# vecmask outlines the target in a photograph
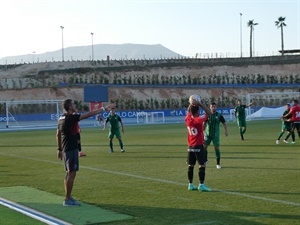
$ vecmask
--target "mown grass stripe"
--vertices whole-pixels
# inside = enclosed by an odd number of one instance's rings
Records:
[[[117,175],[131,177],[139,179],[148,180],[154,181],[162,183],[173,184],[177,185],[186,186],[186,183],[183,183],[172,181],[161,179],[132,174],[119,172],[117,171],[105,170],[105,169],[89,167],[85,166],[80,166],[80,168],[85,169],[101,172],[114,174]],[[245,194],[237,192],[233,192],[222,190],[214,189],[214,191],[232,195],[240,196],[259,200],[272,202],[276,203],[280,203],[286,205],[291,205],[295,206],[300,207],[300,203],[291,202],[269,198]],[[55,164],[61,164],[61,162],[56,162],[48,160],[44,160],[30,157],[27,157],[15,155],[4,153],[0,153],[0,155],[4,155],[7,156],[20,158],[43,162]]]

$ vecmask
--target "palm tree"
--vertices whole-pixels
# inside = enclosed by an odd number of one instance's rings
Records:
[[[287,26],[284,21],[285,21],[285,17],[279,17],[277,22],[276,20],[275,22],[275,26],[277,26],[277,28],[281,28],[281,51],[283,57],[284,54],[284,47],[283,32],[283,27],[286,26]]]
[[[254,23],[254,20],[249,20],[247,24],[248,26],[249,28],[250,26],[250,59],[252,56],[252,43],[253,39],[252,34],[253,34],[254,26],[258,25],[258,23]]]

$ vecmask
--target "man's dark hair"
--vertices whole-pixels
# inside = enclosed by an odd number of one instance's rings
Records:
[[[298,104],[298,100],[294,99],[293,102],[297,104]]]
[[[216,105],[216,103],[215,102],[211,102],[211,105]]]
[[[191,105],[190,110],[191,114],[193,115],[197,114],[199,110],[199,106],[197,106]]]
[[[63,101],[63,108],[66,110],[64,111],[68,111],[72,103],[72,100],[71,99],[67,99]]]

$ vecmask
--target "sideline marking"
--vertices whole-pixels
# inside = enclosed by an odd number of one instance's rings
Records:
[[[30,208],[19,204],[0,197],[0,204],[14,210],[19,212],[30,217],[45,223],[51,225],[73,225],[67,222],[56,218],[46,214]]]
[[[184,186],[187,184],[178,182],[165,180],[164,179],[154,178],[137,175],[132,174],[113,171],[97,168],[90,167],[84,166],[80,166],[80,168],[82,168],[95,171],[109,173],[117,175],[126,176],[145,180],[156,181],[161,183],[165,183],[179,185]],[[232,195],[240,196],[255,199],[272,202],[285,204],[286,205],[291,205],[300,207],[300,203],[291,202],[287,201],[279,200],[263,197],[256,196],[237,192],[233,192],[215,189],[212,189],[216,192],[220,192]],[[19,158],[27,159],[36,161],[62,165],[62,163],[60,162],[56,162],[48,160],[44,160],[30,157],[26,157],[15,155],[3,153],[0,153],[0,155],[2,155]]]

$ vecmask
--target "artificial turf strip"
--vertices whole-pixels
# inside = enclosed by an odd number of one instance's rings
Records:
[[[29,187],[25,186],[17,186],[13,187],[0,187],[0,196],[4,198],[17,203],[28,207],[46,214],[54,217],[68,222],[75,225],[85,225],[124,220],[133,218],[132,216],[121,214],[92,205],[81,202],[81,206],[77,207],[66,207],[62,205],[63,197],[50,193]]]

